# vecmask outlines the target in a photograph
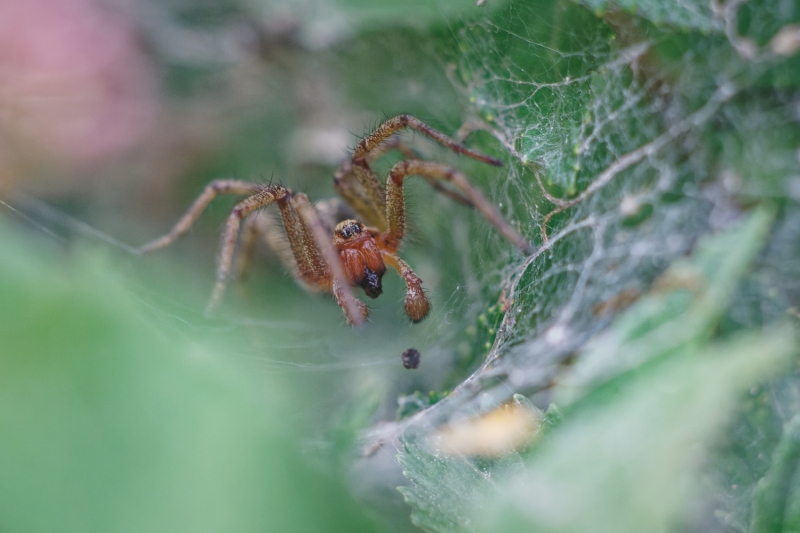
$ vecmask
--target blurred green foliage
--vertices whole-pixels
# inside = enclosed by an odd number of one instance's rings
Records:
[[[217,347],[199,334],[190,338],[185,331],[170,331],[157,322],[107,258],[86,250],[68,256],[39,242],[27,243],[4,225],[0,232],[4,252],[0,265],[0,435],[0,523],[5,531],[371,531],[377,529],[351,499],[341,480],[312,468],[298,448],[295,426],[279,382],[256,379],[230,356],[231,347]]]

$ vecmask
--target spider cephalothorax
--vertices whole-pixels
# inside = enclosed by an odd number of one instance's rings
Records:
[[[414,323],[423,320],[430,310],[430,303],[422,288],[422,281],[397,254],[405,234],[405,205],[403,187],[405,178],[414,175],[422,177],[436,189],[461,203],[475,208],[510,242],[527,254],[534,249],[497,211],[491,203],[457,169],[438,163],[418,160],[416,154],[394,135],[401,129],[411,128],[458,153],[488,164],[501,166],[501,161],[470,150],[410,115],[401,115],[389,119],[358,143],[351,158],[336,173],[334,187],[353,212],[343,220],[328,220],[330,214],[341,211],[312,205],[304,194],[293,192],[279,185],[266,186],[235,180],[218,180],[211,182],[172,231],[142,248],[144,253],[169,245],[186,232],[214,197],[219,194],[247,195],[233,209],[226,223],[217,271],[217,280],[209,305],[209,310],[219,303],[227,282],[241,225],[245,220],[244,257],[248,257],[255,237],[260,236],[276,251],[286,267],[308,289],[332,292],[350,324],[359,325],[367,319],[369,311],[364,303],[352,296],[351,287],[361,287],[369,298],[377,298],[382,292],[382,278],[388,266],[397,271],[406,283],[405,312]],[[398,149],[405,158],[393,166],[383,187],[369,166],[373,161],[391,149]],[[280,232],[271,218],[250,215],[273,203],[277,203],[290,249],[279,246]]]

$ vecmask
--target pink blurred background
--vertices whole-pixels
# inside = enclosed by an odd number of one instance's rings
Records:
[[[129,151],[142,141],[154,126],[159,107],[159,86],[155,69],[142,49],[136,33],[122,13],[92,0],[7,0],[0,3],[0,187],[16,183],[42,167],[72,171],[100,165]]]

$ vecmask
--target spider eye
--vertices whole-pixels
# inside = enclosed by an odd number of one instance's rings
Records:
[[[354,235],[361,233],[361,229],[360,225],[356,222],[352,222],[343,226],[340,232],[341,236],[346,239]]]

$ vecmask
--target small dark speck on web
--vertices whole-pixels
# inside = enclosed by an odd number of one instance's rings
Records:
[[[420,361],[420,354],[418,350],[414,348],[410,348],[405,351],[401,355],[404,367],[407,369],[414,369],[418,368]]]

